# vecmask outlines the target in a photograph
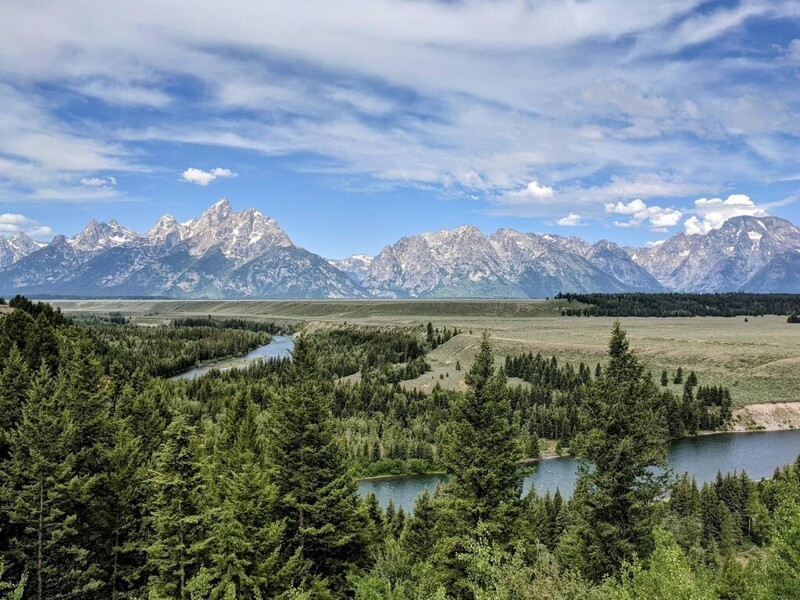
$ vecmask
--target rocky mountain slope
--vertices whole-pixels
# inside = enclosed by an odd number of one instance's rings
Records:
[[[35,251],[41,249],[45,244],[35,241],[24,233],[18,233],[10,238],[0,237],[0,269],[6,268],[21,259]]]
[[[330,264],[348,274],[356,282],[360,284],[368,274],[370,265],[373,261],[373,257],[362,254],[355,254],[343,259],[329,259]]]
[[[650,273],[663,285],[670,290],[694,292],[715,292],[745,290],[752,291],[785,291],[774,270],[772,276],[763,271],[776,257],[800,248],[800,228],[781,218],[741,216],[729,219],[721,227],[706,234],[677,234],[652,249],[626,249],[632,259]]]
[[[462,226],[452,230],[444,230],[403,238],[391,246],[386,246],[372,262],[355,270],[350,270],[346,261],[339,261],[340,267],[345,269],[373,295],[395,297],[543,297],[556,295],[559,291],[603,292],[663,291],[663,287],[616,245],[605,240],[591,245],[579,239],[519,232],[509,229],[502,229],[487,237],[473,226]]]
[[[503,228],[488,236],[470,225],[402,238],[373,257],[358,254],[342,260],[327,260],[294,244],[274,220],[253,209],[234,212],[224,197],[195,219],[182,223],[169,215],[162,216],[146,234],[137,233],[112,220],[107,223],[91,222],[73,237],[57,236],[47,245],[19,233],[10,239],[0,238],[0,294],[106,296],[165,296],[183,298],[438,298],[517,298],[553,296],[559,292],[715,292],[719,291],[800,292],[800,229],[784,219],[773,217],[736,217],[705,235],[678,234],[655,248],[621,248],[607,239],[590,244],[580,238],[525,233]]]
[[[0,272],[0,289],[3,293],[50,294],[100,296],[151,296],[231,298],[254,297],[299,298],[328,298],[365,297],[365,292],[345,274],[320,257],[294,245],[274,220],[255,210],[233,211],[227,199],[222,199],[197,218],[181,224],[169,215],[163,216],[145,236],[121,226],[114,221],[107,223],[90,222],[84,230],[71,238],[57,236],[50,244],[19,259]]]

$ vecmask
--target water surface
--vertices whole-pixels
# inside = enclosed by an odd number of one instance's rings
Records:
[[[289,356],[294,346],[294,341],[292,337],[286,336],[273,335],[271,343],[255,348],[245,355],[237,358],[228,359],[199,367],[194,368],[171,378],[176,379],[192,380],[205,374],[212,370],[242,369],[257,361],[272,358],[280,358]]]
[[[771,476],[776,467],[794,462],[800,452],[800,430],[785,431],[717,434],[681,439],[672,442],[668,455],[669,463],[676,475],[686,472],[695,477],[699,484],[713,480],[718,472],[746,471],[751,479],[755,480]],[[391,498],[397,506],[403,506],[406,511],[412,510],[415,498],[426,488],[432,492],[440,481],[447,480],[443,475],[388,479],[363,480],[359,482],[359,492],[363,495],[373,491],[384,507]],[[539,461],[535,466],[535,471],[524,480],[524,493],[528,494],[532,485],[539,494],[559,489],[564,497],[572,496],[576,480],[578,461],[572,456]]]

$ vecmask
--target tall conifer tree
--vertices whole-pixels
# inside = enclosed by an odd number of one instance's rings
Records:
[[[8,503],[11,524],[21,530],[13,550],[24,570],[29,573],[28,586],[31,596],[38,599],[85,594],[98,589],[100,582],[88,575],[89,553],[84,540],[79,537],[78,517],[75,513],[75,495],[81,483],[75,472],[75,457],[72,446],[76,428],[69,415],[57,402],[49,369],[43,364],[34,378],[19,426],[11,436],[11,450],[12,456],[7,475],[9,482],[6,492],[13,491],[13,497],[4,499]]]
[[[270,456],[278,493],[278,513],[287,520],[283,548],[283,559],[293,565],[293,583],[302,589],[344,589],[346,574],[365,559],[367,519],[357,494],[356,482],[348,469],[342,449],[334,434],[329,394],[323,383],[312,346],[301,336],[295,343],[292,371],[293,384],[282,397],[273,402],[269,417],[271,443]]]
[[[147,567],[151,575],[148,582],[151,598],[188,598],[187,583],[199,571],[198,543],[204,538],[200,507],[203,485],[193,443],[194,432],[182,416],[177,416],[166,430],[164,442],[154,457],[155,465],[149,483],[151,490],[150,495],[149,516],[152,538],[147,550]]]
[[[573,523],[562,542],[561,555],[575,562],[587,576],[597,580],[618,570],[624,561],[649,553],[653,545],[652,537],[654,500],[665,491],[668,472],[654,472],[652,467],[665,468],[668,433],[659,392],[652,378],[629,347],[629,342],[619,323],[615,322],[609,344],[609,361],[587,396],[583,416],[582,432],[576,435],[571,446],[582,462],[573,503]]]

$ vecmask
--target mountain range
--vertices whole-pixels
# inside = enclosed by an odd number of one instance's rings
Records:
[[[356,255],[340,260],[328,260],[296,245],[274,220],[251,208],[235,213],[225,197],[198,217],[182,224],[170,215],[162,216],[145,235],[112,221],[103,224],[93,220],[75,237],[57,236],[47,245],[20,233],[8,239],[0,237],[0,291],[4,294],[91,296],[96,297],[151,296],[190,298],[529,298],[553,296],[559,292],[710,292],[736,291],[800,293],[800,228],[779,217],[735,217],[706,234],[677,234],[654,248],[623,248],[605,239],[592,244],[578,238],[501,229],[488,236],[471,225],[406,237],[386,247],[376,256]]]

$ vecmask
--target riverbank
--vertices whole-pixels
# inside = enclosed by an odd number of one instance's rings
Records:
[[[753,404],[734,410],[733,415],[733,425],[730,431],[735,432],[766,431],[775,431],[795,429],[800,429],[800,402],[786,402],[784,403],[771,403]]]
[[[744,433],[785,431],[792,430],[800,430],[800,401],[789,403],[770,403],[750,405],[734,410],[733,423],[731,428],[725,431],[703,431],[694,436],[689,436],[680,439],[689,440],[709,436]],[[545,461],[573,456],[568,448],[562,448],[560,453],[556,451],[557,444],[555,440],[541,439],[540,456],[536,458],[528,458],[520,461],[520,465],[533,465]],[[390,472],[358,477],[359,481],[367,482],[372,481],[410,479],[417,477],[436,476],[447,475],[440,468],[426,471]]]
[[[269,343],[255,347],[246,354],[229,359],[217,360],[205,365],[193,368],[168,378],[172,380],[190,380],[206,374],[212,370],[225,371],[245,368],[257,361],[289,356],[294,344],[292,336],[272,335]]]

